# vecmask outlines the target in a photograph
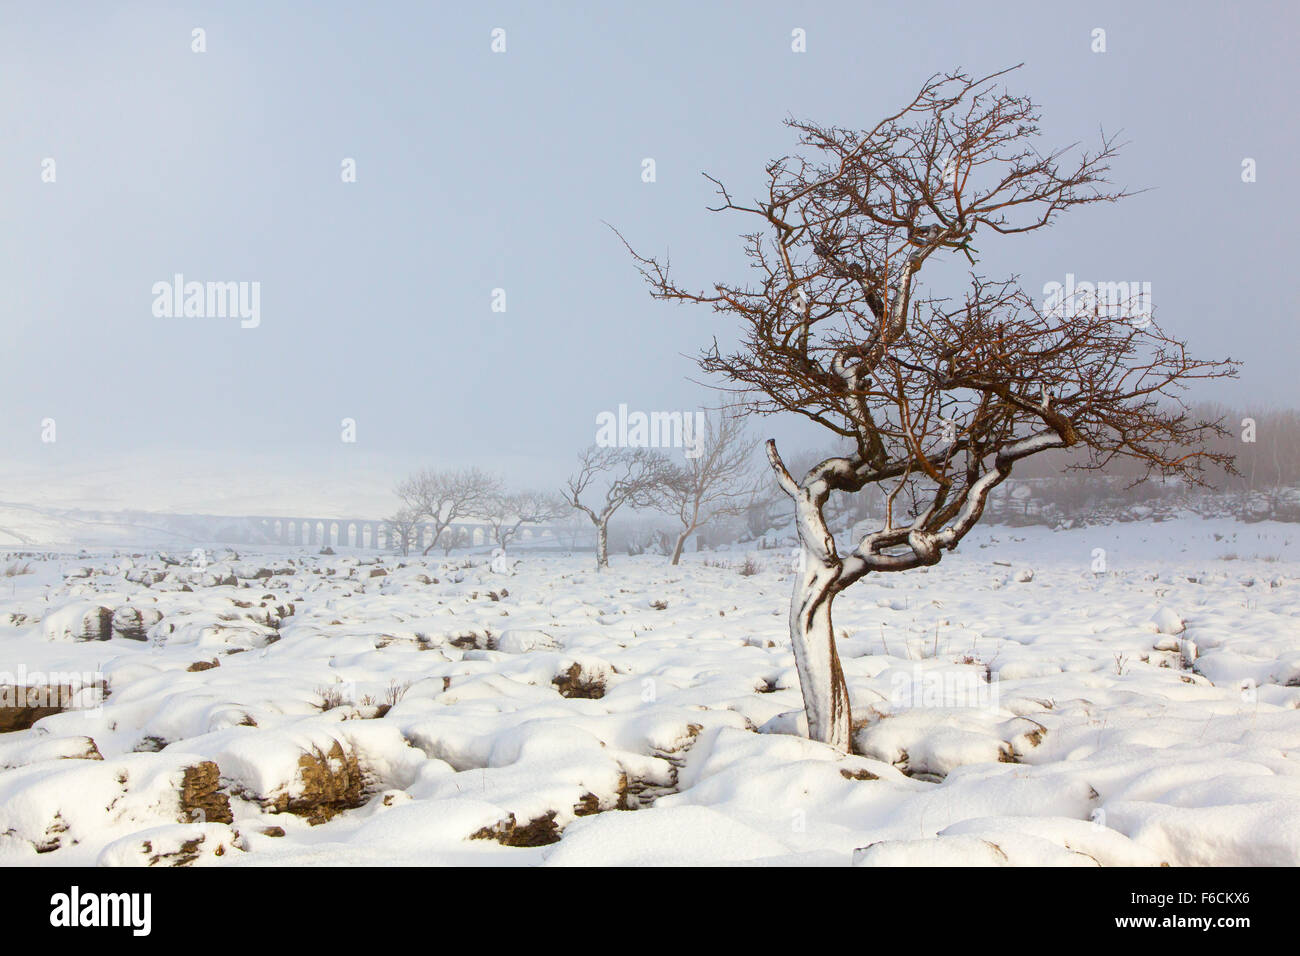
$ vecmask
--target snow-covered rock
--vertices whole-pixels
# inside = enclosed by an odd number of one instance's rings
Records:
[[[1175,611],[1168,607],[1162,607],[1149,619],[1149,626],[1158,633],[1174,635],[1182,633],[1186,626],[1182,617]]]

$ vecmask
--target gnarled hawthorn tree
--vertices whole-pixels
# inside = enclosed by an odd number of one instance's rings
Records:
[[[715,340],[697,359],[754,414],[793,412],[848,440],[851,452],[826,458],[801,475],[791,475],[771,439],[766,452],[778,485],[793,500],[802,559],[794,586],[789,625],[811,737],[848,751],[852,732],[848,692],[834,642],[831,609],[834,597],[871,572],[900,571],[938,563],[978,523],[990,493],[1022,459],[1054,449],[1082,449],[1068,467],[1098,469],[1117,458],[1136,459],[1151,473],[1197,481],[1207,460],[1230,468],[1232,459],[1201,444],[1220,425],[1191,418],[1179,394],[1190,380],[1234,375],[1234,362],[1195,360],[1151,319],[1075,301],[1065,308],[1040,309],[1013,279],[991,279],[979,273],[976,245],[1035,232],[1075,207],[1115,201],[1127,194],[1106,181],[1116,144],[1104,136],[1097,151],[1037,149],[1039,111],[1030,100],[1001,88],[1001,73],[978,79],[956,73],[931,77],[907,106],[865,131],[792,120],[801,150],[766,165],[766,196],[744,206],[715,178],[723,209],[751,217],[756,227],[742,238],[755,278],[746,284],[715,283],[710,291],[691,291],[671,279],[667,262],[634,254],[655,298],[708,305],[739,324],[739,345],[724,351]],[[879,527],[841,554],[822,512],[831,492],[855,493],[880,483],[885,501]],[[923,287],[919,277],[926,265],[947,288],[945,296]]]

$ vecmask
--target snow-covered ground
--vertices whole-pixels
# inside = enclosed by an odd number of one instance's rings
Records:
[[[700,863],[915,864],[1300,864],[1300,526],[1191,519],[1072,530],[980,528],[935,569],[869,578],[839,597],[834,614],[857,727],[853,757],[799,737],[801,700],[785,626],[792,572],[786,552],[688,554],[678,569],[658,557],[615,556],[609,572],[595,574],[590,555],[526,556],[513,574],[495,573],[484,556],[450,561],[286,552],[221,555],[204,569],[167,564],[154,552],[16,559],[32,572],[0,578],[0,684],[67,687],[73,707],[0,736],[0,862],[11,864],[619,864]]]

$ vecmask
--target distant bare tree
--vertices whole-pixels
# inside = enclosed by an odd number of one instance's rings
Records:
[[[425,468],[399,484],[396,491],[406,510],[433,525],[435,535],[423,552],[426,556],[449,526],[457,521],[469,517],[481,517],[490,502],[501,490],[501,480],[496,476],[476,468],[436,471]]]
[[[449,556],[451,552],[457,548],[469,547],[472,543],[472,534],[467,527],[460,525],[453,525],[444,529],[439,538],[435,539],[435,543],[442,548],[445,557]]]
[[[557,496],[537,491],[519,491],[495,494],[484,506],[482,516],[491,527],[494,539],[500,548],[505,550],[524,524],[542,524],[556,519],[567,513],[569,509],[567,502]]]
[[[992,280],[976,272],[976,242],[1032,233],[1075,207],[1112,202],[1126,195],[1105,180],[1116,146],[1105,138],[1095,154],[1039,147],[1039,110],[1028,98],[1007,93],[998,74],[978,79],[957,73],[930,78],[911,102],[867,131],[789,119],[802,151],[767,164],[765,196],[743,206],[715,179],[724,209],[755,222],[742,238],[754,280],[693,291],[672,281],[665,262],[635,256],[655,298],[706,305],[739,324],[740,344],[728,354],[715,343],[699,355],[700,366],[746,396],[753,413],[794,412],[849,441],[851,451],[824,459],[800,476],[790,472],[770,439],[766,451],[776,482],[793,502],[802,558],[790,611],[790,631],[811,737],[847,751],[852,727],[847,688],[836,649],[830,609],[835,596],[870,572],[900,571],[935,564],[978,523],[990,493],[1022,459],[1054,449],[1084,447],[1088,457],[1074,467],[1097,469],[1127,457],[1150,473],[1198,482],[1205,462],[1231,467],[1231,456],[1203,446],[1221,425],[1189,416],[1179,393],[1189,381],[1235,375],[1234,362],[1196,360],[1146,314],[1105,314],[1088,302],[1040,309],[1014,278]],[[822,511],[831,492],[856,493],[875,483],[886,490],[882,523],[846,554],[840,553]],[[928,262],[959,267],[951,298],[922,293],[918,274]]]
[[[417,514],[407,507],[403,506],[384,522],[388,530],[388,541],[390,549],[405,556],[409,554],[412,545],[418,545],[418,535],[421,519]]]
[[[666,484],[677,479],[680,475],[663,453],[649,448],[606,448],[592,446],[582,454],[578,470],[568,481],[561,495],[569,506],[586,514],[596,529],[596,562],[598,571],[608,567],[608,522],[615,512],[624,505],[635,507],[652,507],[660,501]],[[599,504],[590,506],[582,501],[583,496],[590,494],[597,481],[605,481],[605,496]]]
[[[693,533],[721,517],[741,515],[753,504],[759,487],[753,468],[753,454],[758,443],[747,439],[743,417],[720,411],[707,416],[704,433],[701,437],[698,457],[685,459],[679,480],[665,484],[659,507],[678,521],[680,527],[671,550],[670,565],[678,564],[686,542]]]

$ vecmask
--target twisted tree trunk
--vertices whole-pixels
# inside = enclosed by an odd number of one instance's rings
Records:
[[[597,571],[609,568],[608,547],[607,520],[597,522],[596,567]]]
[[[841,565],[818,504],[806,490],[795,496],[798,534],[801,548],[799,566],[796,571],[789,618],[789,630],[807,718],[809,738],[829,744],[847,754],[851,748],[851,712],[846,683],[836,649],[831,610],[841,571]]]
[[[686,542],[694,529],[688,529],[677,536],[671,556],[670,565],[674,566],[678,565]]]

